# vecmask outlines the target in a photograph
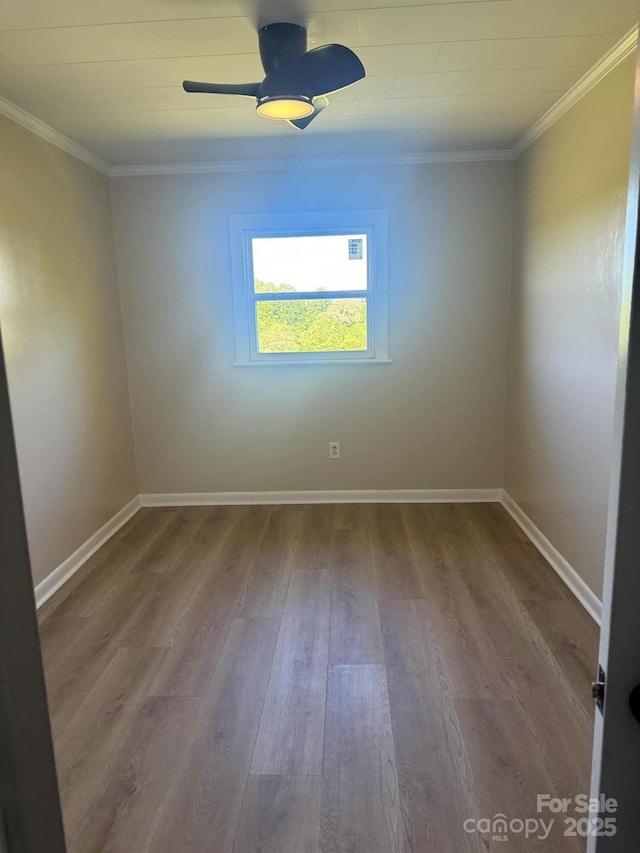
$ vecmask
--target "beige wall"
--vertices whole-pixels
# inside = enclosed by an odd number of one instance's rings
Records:
[[[144,492],[309,489],[476,488],[502,485],[506,336],[512,209],[512,163],[484,163],[423,166],[124,178],[112,181],[114,213],[131,386],[140,491]],[[390,365],[235,367],[228,214],[341,208],[387,208],[390,222]],[[341,441],[342,459],[328,460],[328,441]]]
[[[113,245],[108,178],[7,119],[0,116],[0,320],[6,358],[33,572],[36,583],[43,579],[137,493],[126,372]]]
[[[517,163],[517,220],[510,332],[505,478],[506,489],[595,592],[601,595],[605,541],[616,372],[622,254],[632,118],[634,59],[630,58],[617,68],[530,147]]]
[[[300,489],[505,488],[597,593],[601,591],[615,380],[621,254],[630,141],[633,63],[628,59],[546,133],[517,161],[514,211],[513,164],[507,162],[123,178],[109,179],[7,120],[0,117],[0,314],[8,367],[35,581],[40,581],[136,493]],[[390,365],[235,368],[228,225],[228,214],[341,208],[386,208],[389,212]],[[112,205],[129,367],[128,391],[112,233]],[[511,222],[517,225],[509,320]],[[337,463],[326,458],[330,439],[342,442],[342,457]],[[128,393],[132,400],[138,482],[135,473]]]

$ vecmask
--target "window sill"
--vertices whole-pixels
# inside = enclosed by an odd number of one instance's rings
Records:
[[[267,361],[239,362],[234,363],[233,367],[258,367],[263,368],[268,367],[313,366],[352,365],[370,365],[391,364],[392,360],[388,358],[384,358],[370,359],[349,359],[297,360],[293,359],[289,360]]]

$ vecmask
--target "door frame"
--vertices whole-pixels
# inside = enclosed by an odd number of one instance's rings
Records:
[[[2,340],[0,335],[0,723],[0,849],[7,848],[8,853],[65,853],[65,843],[42,661],[30,564]]]
[[[629,709],[629,695],[634,686],[640,683],[640,613],[635,611],[640,607],[640,234],[639,230],[640,170],[640,61],[637,57],[632,147],[624,244],[624,254],[618,358],[618,376],[615,415],[599,660],[605,678],[603,709],[596,709],[592,761],[591,797],[614,798],[618,803],[615,815],[617,833],[610,837],[589,837],[588,853],[636,853],[640,836],[640,726]]]

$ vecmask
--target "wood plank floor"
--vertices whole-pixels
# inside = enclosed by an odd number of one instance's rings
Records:
[[[465,831],[464,821],[504,814],[510,819],[536,818],[536,793],[565,797],[588,792],[593,710],[589,692],[597,657],[597,628],[499,505],[441,505],[419,504],[142,509],[40,611],[40,629],[69,853],[423,853],[543,850],[547,853],[585,851],[583,840],[564,837],[558,825],[544,843],[512,832],[507,841]]]

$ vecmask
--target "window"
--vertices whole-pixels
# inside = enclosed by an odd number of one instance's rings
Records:
[[[387,346],[386,251],[387,211],[341,211],[312,214],[238,215],[230,217],[237,355],[237,365],[334,362],[376,363],[388,361]]]

